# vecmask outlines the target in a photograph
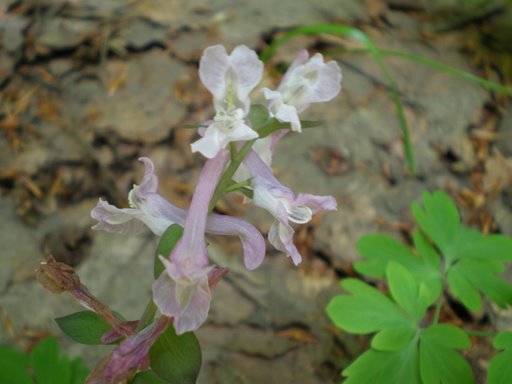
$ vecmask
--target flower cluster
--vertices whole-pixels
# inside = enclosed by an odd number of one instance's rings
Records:
[[[214,287],[226,269],[210,265],[205,239],[205,233],[217,235],[236,235],[241,239],[246,269],[255,269],[262,263],[265,253],[265,242],[263,236],[252,224],[240,219],[211,212],[211,206],[215,202],[224,178],[228,175],[228,186],[240,184],[254,204],[268,211],[275,219],[268,234],[270,244],[290,257],[295,265],[301,263],[301,257],[293,242],[294,230],[290,223],[302,224],[309,222],[315,212],[337,209],[334,197],[305,194],[295,194],[274,177],[270,166],[276,143],[289,131],[301,132],[302,126],[299,116],[310,104],[331,100],[339,93],[341,85],[341,70],[334,61],[325,63],[321,53],[310,58],[307,51],[302,51],[289,68],[276,91],[264,87],[263,95],[267,101],[268,121],[278,124],[279,129],[262,136],[248,118],[251,108],[250,95],[262,78],[263,64],[254,51],[242,45],[228,54],[223,46],[217,45],[206,49],[201,59],[199,70],[200,79],[213,96],[215,115],[205,128],[199,128],[200,139],[191,144],[192,151],[202,153],[207,159],[202,170],[188,210],[178,208],[158,194],[158,182],[151,160],[144,157],[139,160],[144,163],[145,173],[141,183],[133,187],[128,196],[130,208],[120,209],[100,199],[90,215],[99,222],[92,228],[128,235],[140,232],[145,225],[157,236],[161,236],[170,225],[177,224],[183,227],[183,235],[169,255],[159,255],[165,269],[153,286],[153,300],[163,316],[171,319],[177,334],[195,330],[206,320]]]

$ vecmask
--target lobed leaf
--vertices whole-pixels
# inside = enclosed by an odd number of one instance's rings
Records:
[[[43,341],[34,347],[31,353],[31,364],[35,380],[39,384],[70,384],[72,377],[72,369],[70,361],[65,358],[59,356],[58,344],[55,338],[48,338]]]
[[[402,326],[416,327],[415,323],[403,313],[398,306],[382,293],[378,290],[356,279],[344,279],[341,284],[344,289],[348,291],[352,295],[340,295],[332,299],[327,307],[327,313],[331,320],[340,328],[350,333],[361,334],[372,333],[387,328],[394,328]]]
[[[501,235],[493,235],[485,236],[476,230],[469,228],[464,228],[459,231],[458,235],[451,246],[447,250],[445,256],[450,261],[462,259],[470,259],[484,261],[503,261],[512,260],[512,238]]]
[[[356,244],[356,248],[361,255],[367,259],[354,264],[356,270],[365,275],[372,277],[382,277],[385,273],[387,265],[390,261],[395,261],[407,267],[415,263],[416,256],[408,247],[399,241],[389,236],[381,234],[364,235]]]
[[[82,344],[93,345],[103,344],[100,337],[111,329],[110,325],[97,314],[91,311],[81,311],[63,317],[57,318],[55,320],[60,329],[69,337],[75,341]]]
[[[428,291],[431,296],[427,301],[433,302],[438,298],[441,293],[442,287],[442,278],[440,260],[439,255],[420,231],[415,231],[413,234],[414,243],[418,251],[418,255],[414,254],[411,249],[397,240],[387,235],[375,234],[363,236],[357,243],[357,250],[367,259],[355,263],[355,269],[362,274],[372,277],[380,277],[384,275],[388,265],[391,261],[396,262],[402,265],[411,273],[413,277],[419,284],[423,283],[428,287]]]
[[[429,327],[422,331],[420,335],[419,350],[419,362],[421,378],[423,384],[458,384],[462,383],[469,384],[474,383],[473,375],[470,367],[468,363],[460,354],[453,350],[454,348],[461,349],[470,347],[471,343],[466,333],[454,326],[443,324],[437,324]]]
[[[414,278],[405,267],[393,261],[389,263],[386,272],[387,281],[390,292],[391,295],[397,304],[406,311],[416,324],[422,319],[425,314],[426,308],[432,303],[428,300],[431,296],[428,292],[425,285],[422,286],[422,300],[420,300],[420,293],[418,284]]]
[[[399,351],[406,347],[413,339],[417,332],[417,328],[415,327],[400,326],[396,328],[388,328],[384,329],[375,335],[372,339],[371,344],[372,348],[382,351]]]
[[[200,370],[202,359],[200,345],[194,333],[188,332],[181,335],[176,334],[171,323],[164,333],[160,335],[151,348],[149,352],[151,369],[162,379],[173,384],[193,384],[195,383]]]
[[[448,280],[449,286],[452,291],[462,302],[466,307],[474,311],[478,310],[481,306],[480,292],[487,296],[491,300],[499,306],[503,308],[512,303],[512,286],[497,276],[505,270],[502,262],[484,261],[471,260],[462,260],[451,266],[448,272]]]
[[[341,373],[347,377],[343,384],[385,384],[396,383],[421,384],[419,370],[417,342],[412,341],[399,351],[392,351],[388,352],[371,349],[367,351],[360,356],[348,367]]]
[[[436,191],[432,193],[425,192],[422,197],[423,205],[415,203],[411,207],[413,215],[422,231],[424,231],[433,242],[442,250],[444,254],[450,243],[457,234],[460,226],[460,216],[458,210],[453,201],[447,194],[441,191]]]
[[[494,356],[488,367],[488,384],[508,384],[512,375],[512,332],[501,332],[496,335],[493,341],[493,347],[497,349],[504,349],[506,350]]]

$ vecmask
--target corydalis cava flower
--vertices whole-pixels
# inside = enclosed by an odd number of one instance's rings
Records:
[[[202,169],[185,222],[183,234],[168,258],[160,257],[165,266],[165,270],[153,286],[153,300],[163,315],[173,318],[173,324],[177,334],[197,329],[206,319],[210,307],[211,295],[209,276],[215,275],[215,267],[209,265],[205,239],[205,231],[209,204],[218,181],[225,167],[228,157],[228,151],[222,150],[214,158],[207,161]]]
[[[200,61],[199,74],[201,80],[205,86],[212,94],[216,113],[212,122],[207,128],[202,138],[191,144],[192,152],[199,152],[208,158],[212,158],[230,142],[254,139],[258,137],[257,133],[247,125],[245,119],[249,111],[250,103],[249,95],[262,78],[263,64],[254,51],[243,45],[236,47],[229,56],[222,45],[216,45],[205,49]]]
[[[158,180],[154,172],[153,162],[149,158],[143,157],[139,159],[145,166],[145,173],[142,181],[139,185],[135,185],[130,192],[128,197],[130,208],[118,208],[101,199],[91,213],[91,217],[99,222],[92,229],[127,235],[141,233],[145,224],[156,236],[161,236],[168,227],[174,224],[184,225],[187,211],[173,205],[158,193]],[[207,216],[206,227],[206,232],[216,235],[236,235],[241,239],[244,255],[244,261],[246,268],[251,270],[257,268],[263,260],[265,253],[265,242],[260,232],[251,224],[244,220],[228,216],[216,214],[211,214]]]
[[[255,205],[263,208],[273,215],[276,219],[271,226],[268,237],[270,243],[278,250],[284,252],[289,258],[290,256],[296,266],[301,262],[302,258],[293,242],[294,230],[290,223],[304,224],[310,221],[313,214],[325,210],[337,210],[337,205],[335,199],[331,196],[320,196],[300,193],[296,196],[290,189],[280,183],[273,175],[271,170],[259,156],[253,150],[246,158],[245,163],[253,178],[253,201]]]
[[[293,131],[301,132],[301,123],[298,115],[313,103],[325,102],[334,98],[339,92],[341,88],[341,71],[337,63],[333,61],[324,63],[322,55],[318,53],[309,59],[308,51],[302,50],[287,71],[283,78],[276,92],[265,87],[263,91],[266,99],[269,100],[269,109],[276,119],[282,122],[289,122]]]

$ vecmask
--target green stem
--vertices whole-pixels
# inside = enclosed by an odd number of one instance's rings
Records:
[[[436,302],[434,314],[432,321],[432,324],[437,324],[439,321],[443,300],[443,294],[441,294]]]
[[[151,297],[137,326],[135,333],[139,332],[149,325],[153,320],[157,310],[157,308],[153,301],[153,298]]]
[[[227,193],[231,192],[236,191],[244,187],[250,186],[251,184],[251,180],[249,179],[250,180],[245,180],[241,182],[237,183],[233,183],[228,186],[225,190],[224,192]]]
[[[213,211],[216,204],[225,191],[230,185],[232,181],[233,176],[249,152],[256,139],[245,142],[245,143],[240,150],[234,157],[222,176],[215,190],[209,205],[209,212]]]

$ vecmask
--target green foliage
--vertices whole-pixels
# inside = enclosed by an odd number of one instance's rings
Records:
[[[364,259],[355,264],[355,270],[371,278],[386,277],[388,296],[360,280],[346,279],[340,284],[347,293],[333,298],[327,308],[328,315],[337,326],[350,333],[363,334],[376,333],[371,342],[371,348],[344,370],[343,375],[347,377],[346,383],[381,383],[402,382],[424,384],[444,384],[473,383],[473,378],[470,366],[456,350],[469,348],[471,344],[465,331],[447,324],[438,324],[439,311],[442,303],[444,285],[470,310],[478,310],[481,306],[481,295],[503,307],[512,304],[512,286],[498,277],[505,269],[504,263],[512,258],[512,239],[499,235],[486,236],[461,224],[459,212],[450,197],[441,191],[422,195],[422,204],[412,204],[412,212],[420,228],[413,233],[414,250],[387,235],[365,235],[356,246]],[[494,358],[489,369],[489,380],[490,384],[509,382],[512,373],[509,368],[512,358],[512,333],[495,338],[495,347],[506,350]],[[429,307],[435,303],[435,312],[425,319]]]
[[[95,345],[102,344],[101,336],[111,329],[110,325],[97,314],[91,311],[81,311],[63,317],[57,318],[55,320],[61,330],[69,337],[75,341],[82,344]]]
[[[198,341],[194,333],[190,332],[177,336],[171,323],[166,330],[156,341],[151,348],[150,353],[150,363],[153,370],[159,377],[167,382],[175,384],[194,384],[199,374],[202,361],[201,349]]]
[[[506,384],[510,383],[510,379],[512,376],[512,332],[504,332],[496,335],[493,341],[493,347],[504,351],[496,355],[491,361],[488,368],[488,384]]]
[[[83,384],[88,373],[80,358],[72,360],[66,357],[60,355],[57,342],[54,338],[48,338],[36,345],[29,355],[17,351],[10,347],[0,346],[0,382],[3,384]]]
[[[154,371],[150,370],[148,371],[140,372],[136,374],[130,382],[130,384],[167,384],[167,381],[165,381],[158,376]]]

